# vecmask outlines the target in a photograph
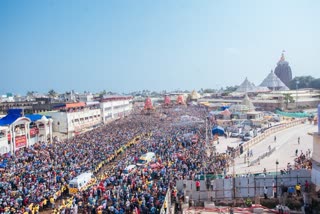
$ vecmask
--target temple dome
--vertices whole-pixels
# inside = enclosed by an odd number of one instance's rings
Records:
[[[244,99],[243,99],[241,104],[247,107],[248,109],[248,111],[254,111],[255,109],[255,108],[252,102],[248,96],[247,93],[244,97]]]
[[[271,71],[268,75],[262,82],[260,85],[262,87],[267,87],[272,90],[277,90],[286,88],[286,86],[275,74],[271,69]]]
[[[198,93],[194,90],[190,93],[190,99],[193,100],[198,100],[200,98],[200,94]]]
[[[242,83],[237,89],[236,92],[255,92],[256,90],[256,86],[252,83],[246,78],[245,79]]]

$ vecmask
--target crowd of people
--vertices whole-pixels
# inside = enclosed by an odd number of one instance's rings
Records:
[[[125,118],[87,132],[73,138],[61,142],[37,143],[30,147],[17,150],[14,155],[6,154],[0,158],[0,162],[6,163],[6,167],[1,169],[0,193],[0,213],[36,213],[45,208],[61,208],[59,213],[77,213],[79,209],[85,210],[89,213],[128,213],[133,211],[145,213],[159,213],[161,207],[166,207],[165,197],[169,188],[174,197],[177,193],[174,187],[175,180],[187,178],[193,179],[198,175],[213,171],[220,174],[228,164],[227,155],[223,154],[218,154],[216,159],[211,158],[213,154],[207,154],[205,143],[205,123],[199,123],[207,114],[205,109],[198,107],[179,107],[163,109],[150,115],[144,115],[136,112]],[[98,182],[89,188],[74,195],[66,201],[60,199],[68,195],[68,182],[80,174],[88,171],[95,172]],[[126,166],[136,163],[140,156],[147,152],[154,152],[158,158],[154,161],[158,164],[144,166],[128,176],[124,176],[122,172]],[[107,164],[113,160],[119,150],[122,152],[120,160],[113,162],[114,166],[107,170],[101,163]],[[121,148],[137,136],[141,136],[139,141],[122,150]],[[62,207],[55,203],[59,199]],[[194,119],[186,121],[189,117]],[[193,120],[197,117],[201,120]],[[196,135],[196,142],[193,140]]]
[[[296,156],[297,156],[294,160],[294,165],[295,169],[312,169],[311,152],[311,150],[309,149],[305,151],[305,154],[301,149],[299,156],[298,153],[297,149],[296,151]]]
[[[7,154],[0,157],[0,161],[7,166],[0,171],[1,176],[0,185],[0,213],[37,213],[41,210],[52,210],[56,213],[78,213],[79,211],[87,213],[149,213],[154,214],[159,213],[161,209],[167,209],[168,203],[165,199],[169,194],[173,199],[179,196],[175,186],[177,180],[186,179],[197,180],[202,176],[210,174],[226,176],[228,169],[235,152],[235,148],[230,148],[224,153],[219,154],[213,150],[211,143],[206,140],[206,126],[205,121],[208,114],[206,109],[197,106],[162,108],[148,115],[135,111],[130,115],[121,119],[61,142],[37,143],[30,147],[17,150],[14,155]],[[80,174],[88,171],[93,172],[96,177],[95,181],[86,188],[74,194],[69,194],[68,182]],[[156,156],[152,163],[141,166],[134,171],[128,174],[123,173],[126,167],[137,163],[139,157],[148,152],[154,152]],[[305,155],[300,155],[296,161],[300,162],[305,160]]]

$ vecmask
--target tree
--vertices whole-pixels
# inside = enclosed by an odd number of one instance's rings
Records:
[[[48,91],[48,96],[52,98],[56,97],[58,94],[57,92],[56,92],[52,89]]]
[[[310,88],[311,86],[311,82],[315,80],[315,78],[311,76],[298,76],[296,77],[289,82],[289,88],[292,90],[296,90],[298,88]],[[297,83],[298,80],[298,85]]]
[[[206,93],[214,93],[216,91],[213,89],[205,89],[201,92]]]
[[[315,79],[310,83],[310,87],[313,88],[320,89],[320,78],[316,79]]]
[[[295,102],[294,101],[294,99],[291,94],[287,93],[289,94],[283,94],[284,98],[285,106],[286,104],[286,110],[288,108],[288,104],[291,103]]]
[[[227,93],[230,93],[236,91],[236,89],[240,86],[227,86],[225,90],[223,90]]]
[[[102,98],[106,95],[107,95],[107,94],[106,90],[104,90],[99,93],[99,97]]]
[[[29,97],[33,97],[36,92],[34,91],[28,91],[26,95]]]

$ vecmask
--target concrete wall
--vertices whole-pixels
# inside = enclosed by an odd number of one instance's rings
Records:
[[[0,153],[1,155],[6,153],[10,151],[10,145],[8,143],[8,139],[7,135],[3,135],[5,136],[0,137]]]
[[[316,161],[316,162],[320,163],[320,136],[319,134],[315,132],[313,135],[313,147],[312,160]]]
[[[271,175],[263,176],[265,175],[259,175],[261,176],[241,177],[226,179],[218,179],[211,181],[211,185],[208,191],[206,181],[201,181],[200,191],[196,191],[195,181],[189,180],[181,180],[177,181],[177,190],[182,191],[192,200],[208,201],[213,200],[230,200],[236,198],[243,198],[259,196],[263,197],[263,190],[265,186],[268,187],[268,195],[270,198],[273,194],[273,187],[276,185],[275,176]],[[282,183],[286,186],[290,187],[290,186],[294,187],[297,183],[301,183],[303,189],[304,189],[304,185],[306,179],[310,184],[311,180],[311,170],[294,170],[290,174],[282,175],[278,175],[277,183],[279,195],[281,192],[280,187]]]

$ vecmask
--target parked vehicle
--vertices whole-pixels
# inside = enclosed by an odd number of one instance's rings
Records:
[[[239,137],[239,133],[233,132],[230,134],[230,137],[236,138]]]
[[[90,183],[94,181],[94,177],[93,173],[89,172],[84,172],[86,173],[83,173],[74,178],[70,181],[69,182],[69,194],[75,194],[80,191],[84,189]]]
[[[250,133],[245,133],[242,138],[243,141],[248,141],[252,139],[252,135],[251,137]]]
[[[128,166],[124,169],[122,173],[123,173],[123,175],[127,176],[132,174],[136,172],[137,168],[137,166],[135,165],[130,165]]]
[[[143,166],[148,164],[152,161],[155,161],[156,157],[154,152],[149,152],[145,154],[140,157],[139,160],[138,160],[136,165],[139,166]]]

